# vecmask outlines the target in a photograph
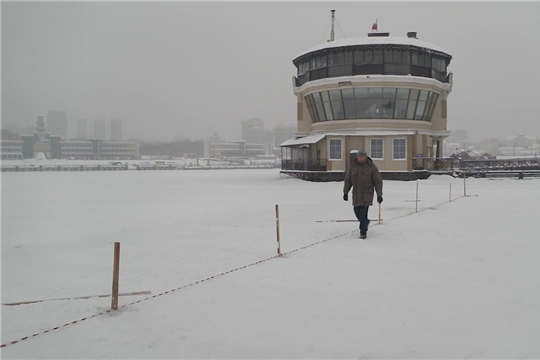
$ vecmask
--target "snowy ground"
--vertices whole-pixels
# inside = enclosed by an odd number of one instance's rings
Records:
[[[341,183],[311,183],[279,176],[279,170],[225,170],[218,172],[193,171],[2,173],[2,303],[104,294],[110,292],[114,241],[122,243],[120,292],[149,290],[156,294],[275,255],[275,203],[280,205],[282,249],[287,251],[338,235],[342,237],[217,278],[3,348],[2,358],[442,358],[540,358],[540,268],[539,216],[540,180],[467,179],[467,191],[472,197],[463,198],[463,180],[440,175],[420,182],[419,214],[415,214],[415,182],[384,182],[383,225],[371,227],[366,241],[359,240],[355,223],[315,222],[319,220],[352,219],[352,204],[342,201]],[[87,300],[63,300],[16,306],[2,306],[2,344],[109,309],[109,297]],[[120,297],[120,306],[145,297]],[[455,201],[447,203],[451,182]],[[370,209],[370,218],[377,218],[377,206]]]

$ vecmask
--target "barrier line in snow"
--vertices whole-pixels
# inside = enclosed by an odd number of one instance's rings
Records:
[[[273,259],[283,257],[283,255],[291,254],[335,239],[351,234],[356,230],[338,235],[304,246],[282,253],[282,256],[277,255],[261,260],[214,275],[176,288],[159,293],[149,297],[120,306],[118,307],[123,308],[147,301],[161,296],[206,282],[243,269],[267,262]],[[63,325],[48,329],[44,331],[36,333],[30,336],[26,336],[22,338],[0,345],[0,348],[4,348],[10,345],[14,345],[23,341],[34,338],[41,335],[61,329],[68,326],[72,325],[109,313],[114,310],[110,309],[96,314],[63,324]],[[411,212],[407,214],[398,216],[390,219],[385,222],[386,223],[393,220],[417,214],[417,212]],[[435,208],[448,203],[447,201],[424,209],[417,211],[420,212]],[[454,201],[465,197],[464,195],[453,200]],[[370,227],[379,226],[379,224],[375,224]]]

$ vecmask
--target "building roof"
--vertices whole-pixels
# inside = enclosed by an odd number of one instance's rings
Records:
[[[311,135],[304,137],[303,137],[296,139],[291,139],[287,140],[281,144],[280,143],[280,147],[284,147],[291,146],[309,144],[314,144],[318,142],[328,135],[325,133],[326,134],[321,134]]]
[[[415,46],[429,49],[444,53],[451,56],[449,52],[438,46],[415,38],[389,37],[360,37],[356,38],[349,38],[337,40],[320,44],[316,46],[312,47],[296,56],[295,59],[309,53],[325,49],[331,48],[351,46],[362,45],[402,45]]]

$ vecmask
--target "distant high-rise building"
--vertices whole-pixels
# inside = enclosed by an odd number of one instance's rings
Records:
[[[80,139],[86,139],[88,136],[88,123],[87,119],[78,119],[77,122],[77,130],[76,137]]]
[[[100,139],[105,139],[106,133],[106,129],[105,120],[103,119],[95,119],[94,122],[94,137]]]
[[[43,115],[39,115],[37,118],[36,125],[36,129],[37,139],[38,141],[42,141],[45,139],[46,135],[46,129],[45,125],[44,116]]]
[[[294,125],[279,125],[274,128],[274,144],[277,148],[278,147],[284,142],[289,139],[294,138],[296,130],[296,126]]]
[[[67,138],[68,130],[67,115],[65,111],[60,111],[54,110],[56,111],[48,111],[47,116],[47,127],[48,131],[51,135],[55,135],[60,136],[63,138]]]
[[[262,120],[257,118],[253,118],[246,120],[242,121],[242,140],[246,141],[251,142],[249,138],[250,137],[250,133],[253,134],[257,132],[252,130],[257,130],[263,131],[264,129],[264,124]]]
[[[113,141],[120,141],[122,137],[122,123],[121,119],[114,118],[110,120],[110,139]]]

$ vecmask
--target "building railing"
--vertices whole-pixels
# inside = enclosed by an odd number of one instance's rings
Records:
[[[408,75],[435,79],[443,83],[450,83],[450,76],[446,72],[437,70],[432,68],[409,64],[389,64],[379,63],[381,64],[345,65],[330,66],[311,70],[294,78],[297,88],[308,82],[320,79],[346,76],[365,75],[395,75],[406,76]]]
[[[457,170],[462,171],[493,170],[540,170],[540,158],[496,159],[474,160],[465,160],[449,158],[422,158],[422,159],[413,159],[413,170],[446,171],[453,171]]]
[[[295,160],[281,160],[281,170],[289,170],[310,171],[327,171],[327,160],[325,159],[308,160],[304,159],[299,159]]]

